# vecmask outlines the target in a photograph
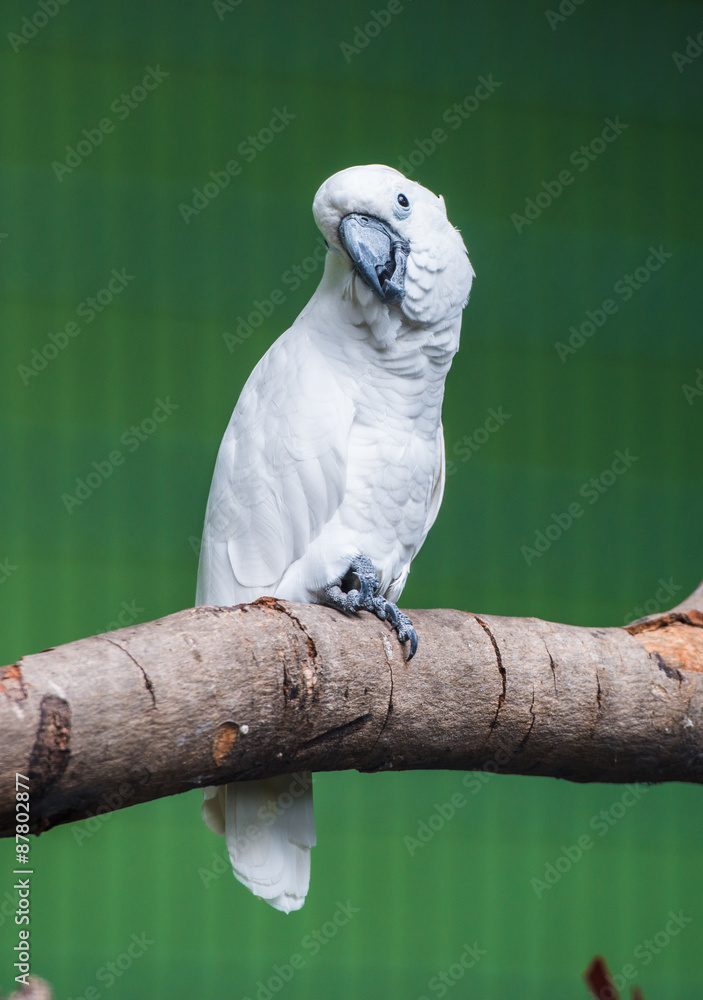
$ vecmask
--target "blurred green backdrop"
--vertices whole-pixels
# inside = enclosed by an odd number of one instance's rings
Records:
[[[413,164],[414,177],[446,198],[450,217],[463,232],[477,275],[447,390],[444,427],[452,468],[440,517],[413,568],[402,602],[611,626],[684,597],[703,573],[700,442],[703,422],[701,325],[703,60],[696,55],[703,3],[601,1],[553,4],[405,0],[372,8],[365,3],[184,2],[5,0],[2,7],[0,200],[2,532],[2,664],[41,648],[192,605],[198,540],[216,450],[239,391],[256,361],[303,307],[319,277],[311,200],[321,180],[345,165],[370,162]],[[316,777],[317,837],[310,896],[304,910],[287,918],[256,901],[217,863],[224,845],[200,824],[199,792],[120,811],[90,825],[59,828],[33,843],[33,971],[53,981],[58,998],[232,997],[477,997],[584,998],[581,972],[598,951],[618,974],[642,983],[646,1000],[700,998],[703,921],[703,800],[697,787],[655,787],[624,811],[619,787],[493,776],[473,795],[457,773],[338,774]],[[522,550],[627,448],[638,460],[546,552],[534,558]],[[7,842],[0,845],[0,986],[13,986],[12,856]],[[459,790],[468,801],[432,840],[412,855],[403,841]],[[539,898],[532,882],[589,832],[594,846]],[[126,460],[77,504],[63,499],[117,448]],[[208,187],[197,214],[182,210],[235,158],[242,168],[223,190]],[[236,333],[255,310],[272,313],[248,337]],[[306,962],[287,982],[274,978],[295,952]],[[481,431],[490,409],[511,415],[495,434]],[[618,820],[600,837],[590,822],[601,809]],[[468,972],[458,964],[467,943],[484,953]],[[269,143],[266,129],[276,108],[289,122]],[[665,930],[671,911],[691,919],[674,937]],[[147,937],[143,956],[125,958],[133,934]],[[339,902],[357,911],[332,937]],[[154,430],[149,420],[159,399],[172,411]],[[317,954],[306,935],[319,931]],[[574,179],[558,191],[562,170]]]

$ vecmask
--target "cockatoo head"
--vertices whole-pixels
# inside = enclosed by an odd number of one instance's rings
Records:
[[[331,176],[318,190],[313,205],[315,221],[332,251],[346,261],[350,278],[361,282],[387,307],[396,307],[413,323],[430,324],[456,316],[467,302],[474,273],[460,234],[448,221],[444,200],[391,167],[381,165],[352,166]]]

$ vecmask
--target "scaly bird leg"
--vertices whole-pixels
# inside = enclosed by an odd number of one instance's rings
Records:
[[[351,612],[366,610],[374,614],[381,620],[388,620],[396,631],[401,642],[410,641],[410,651],[408,661],[414,656],[418,646],[417,634],[409,617],[399,610],[396,605],[378,594],[380,585],[378,577],[371,561],[367,556],[360,554],[351,561],[349,568],[340,584],[329,584],[324,591],[325,603],[342,611]],[[342,589],[345,583],[350,583],[353,576],[359,580],[359,589],[351,588],[347,590]]]

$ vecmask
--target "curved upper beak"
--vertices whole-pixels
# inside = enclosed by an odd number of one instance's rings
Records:
[[[399,301],[405,295],[405,276],[407,257],[411,246],[389,224],[376,217],[355,213],[351,213],[342,218],[339,228],[341,241],[358,273],[381,301],[391,303]]]

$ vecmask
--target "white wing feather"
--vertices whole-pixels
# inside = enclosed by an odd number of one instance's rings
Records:
[[[202,544],[197,603],[229,605],[267,595],[275,597],[285,572],[304,555],[342,502],[346,479],[346,453],[354,406],[338,384],[333,373],[308,338],[300,320],[275,343],[250,376],[226,430],[217,459],[209,500]]]

